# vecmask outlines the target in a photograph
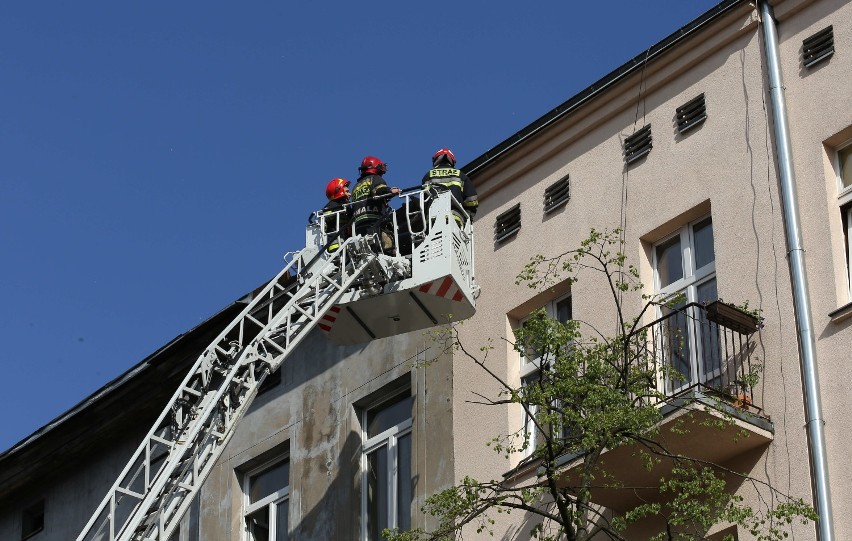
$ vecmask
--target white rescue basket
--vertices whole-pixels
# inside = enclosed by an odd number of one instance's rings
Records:
[[[427,188],[402,195],[403,205],[387,219],[388,230],[393,233],[394,247],[388,254],[378,256],[384,271],[366,277],[359,286],[344,293],[337,304],[329,309],[318,325],[336,344],[354,344],[424,329],[470,318],[475,312],[475,300],[479,290],[474,279],[473,233],[470,219],[449,191],[430,196]],[[343,219],[343,212],[324,220],[319,217],[307,237],[319,243],[318,250],[327,245],[338,228],[334,226]],[[400,244],[412,246],[410,254],[401,253]],[[378,250],[379,242],[377,234],[371,243]],[[428,220],[423,209],[428,207]]]

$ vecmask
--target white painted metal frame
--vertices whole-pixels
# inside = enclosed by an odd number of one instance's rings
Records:
[[[537,433],[533,419],[537,412],[538,407],[535,405],[527,405],[528,413],[524,410],[524,431],[529,434],[529,444],[523,453],[525,457],[530,456],[534,451],[538,443]],[[532,380],[540,370],[542,359],[540,355],[530,360],[524,353],[519,353],[519,360],[520,365],[519,374],[522,385],[527,385],[526,381]],[[544,306],[548,317],[553,319],[557,319],[557,305],[561,302],[571,297],[571,292],[550,301]],[[526,317],[519,321],[519,326],[523,325],[525,321],[530,318]]]
[[[76,541],[166,541],[177,528],[182,517],[227,444],[266,376],[279,368],[287,356],[354,284],[360,284],[363,291],[381,293],[381,285],[389,281],[410,279],[411,263],[407,257],[383,255],[374,239],[362,236],[349,237],[332,255],[324,250],[326,238],[322,222],[307,227],[305,250],[284,257],[290,262],[249,304],[199,357],[78,537]],[[446,192],[432,200],[428,227],[453,240],[453,249],[444,251],[446,258],[453,254],[464,286],[474,293],[472,231],[469,219],[460,231],[449,210],[455,201]],[[424,191],[407,195],[407,202],[416,197],[422,210]],[[395,451],[396,438],[404,434],[396,433],[391,436]]]
[[[350,239],[333,255],[305,260],[318,251],[312,245],[295,255],[287,266],[257,296],[200,356],[77,539],[81,541],[127,541],[132,540],[161,541],[169,538],[234,432],[236,425],[251,403],[265,377],[277,368],[326,312],[367,268],[375,268],[376,255],[371,252],[362,236]],[[290,276],[298,276],[298,280],[290,284]],[[276,302],[285,305],[276,310]]]
[[[846,208],[846,250],[847,262],[846,260],[849,291],[849,300],[852,300],[852,206]]]
[[[542,358],[538,357],[530,359],[521,352],[519,355],[520,371],[520,378],[524,379],[535,373],[540,367]],[[571,297],[571,293],[569,293],[547,302],[543,307],[548,317],[552,319],[557,319],[557,305],[561,302]],[[518,325],[521,326],[529,319],[529,315],[519,320]]]
[[[269,462],[246,473],[243,481],[244,503],[244,510],[243,514],[244,526],[244,540],[251,541],[247,518],[252,514],[264,507],[268,507],[270,524],[269,539],[273,541],[277,539],[278,530],[277,507],[283,504],[289,506],[289,480],[287,486],[263,498],[257,502],[250,502],[250,496],[251,480],[253,476],[263,472],[270,468],[287,460],[289,460],[285,458]]]
[[[842,222],[845,218],[845,231],[846,237],[844,245],[846,259],[845,263],[846,267],[847,289],[847,300],[852,301],[852,185],[848,186],[844,186],[842,175],[841,154],[849,152],[852,153],[852,141],[848,141],[841,145],[834,154],[834,163],[838,195],[838,205],[840,209]]]
[[[655,243],[653,251],[653,261],[654,281],[656,294],[663,298],[682,292],[686,295],[685,304],[697,301],[697,291],[700,286],[716,278],[715,265],[715,255],[712,262],[707,264],[700,268],[695,268],[696,262],[694,251],[695,247],[694,226],[713,216],[706,215],[683,226],[676,232]],[[695,382],[702,382],[711,380],[721,375],[721,369],[705,374],[701,372],[703,350],[700,346],[701,340],[697,333],[687,331],[686,339],[690,358],[690,374],[688,380],[670,388],[671,380],[665,377],[662,371],[658,374],[660,389],[668,393],[676,393],[688,387]],[[660,279],[656,247],[670,240],[679,236],[682,256],[683,274],[682,278],[664,287],[660,287]],[[698,319],[698,314],[688,313],[686,317]],[[657,307],[657,317],[663,316],[662,309]],[[691,325],[690,329],[697,329],[698,325]]]
[[[388,523],[390,528],[397,527],[399,518],[397,512],[398,496],[397,492],[398,482],[398,460],[397,443],[400,438],[412,432],[412,421],[410,417],[405,421],[386,430],[371,438],[367,438],[368,413],[376,410],[379,406],[367,409],[362,412],[362,439],[361,470],[361,537],[363,541],[368,541],[367,516],[369,472],[368,455],[384,446],[388,448],[388,470],[387,474],[388,506]]]

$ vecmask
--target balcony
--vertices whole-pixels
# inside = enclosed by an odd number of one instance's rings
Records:
[[[760,413],[762,409],[755,398],[753,386],[761,366],[753,359],[756,342],[754,338],[759,322],[751,316],[731,306],[716,301],[707,305],[693,303],[674,309],[665,309],[668,313],[635,333],[635,347],[651,359],[658,377],[658,390],[667,397],[675,397],[698,391],[756,413]]]
[[[755,375],[760,367],[755,356],[758,322],[746,314],[718,302],[707,305],[693,303],[670,310],[660,318],[634,333],[634,348],[649,362],[657,375],[658,405],[663,413],[658,440],[669,454],[693,458],[744,473],[751,469],[773,438],[773,427],[754,392]],[[607,450],[601,457],[602,467],[625,488],[598,488],[592,490],[592,501],[618,511],[625,511],[643,502],[659,500],[659,491],[655,488],[660,478],[668,476],[674,462],[666,457],[649,472],[644,466],[633,445]],[[566,466],[564,482],[575,485],[583,456],[565,456],[561,462]],[[729,477],[730,484],[737,481]]]

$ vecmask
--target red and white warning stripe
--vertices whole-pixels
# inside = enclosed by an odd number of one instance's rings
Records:
[[[444,298],[449,298],[457,302],[461,301],[465,296],[450,275],[423,285],[419,289],[420,292],[434,295]]]
[[[318,325],[321,329],[327,332],[331,331],[331,326],[336,320],[341,310],[340,306],[335,305],[329,309],[327,313],[322,317]],[[323,321],[327,321],[329,323],[323,323]]]

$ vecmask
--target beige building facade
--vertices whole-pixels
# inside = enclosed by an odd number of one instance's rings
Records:
[[[622,229],[627,262],[637,267],[647,295],[682,291],[702,319],[706,303],[719,299],[763,310],[764,326],[755,334],[730,334],[732,341],[746,339],[749,361],[764,367],[759,384],[748,393],[754,415],[737,419],[737,427],[750,433],[745,442],[698,431],[674,444],[813,503],[814,485],[789,258],[771,97],[760,12],[752,2],[727,0],[465,166],[481,197],[475,224],[476,279],[481,288],[476,315],[458,328],[461,342],[473,352],[492,341],[487,366],[515,386],[536,369],[504,341],[532,310],[545,306],[554,317],[576,319],[612,334],[615,324],[603,281],[592,275],[539,292],[515,285],[515,277],[534,254],[553,256],[577,246],[592,230]],[[468,476],[491,480],[524,466],[524,455],[502,456],[485,446],[495,436],[524,430],[525,418],[520,408],[477,405],[477,394],[495,396],[499,390],[469,358],[420,331],[340,349],[316,331],[288,360],[251,408],[174,537],[181,540],[317,539],[374,540],[380,527],[431,526],[419,511],[425,497]],[[783,0],[771,2],[777,24],[815,350],[827,465],[826,478],[836,540],[850,529],[852,462],[846,457],[852,399],[846,384],[852,345],[850,266],[852,205],[852,3],[841,0]],[[63,416],[0,455],[0,539],[62,540],[75,538],[194,358],[245,303],[245,298],[176,339]],[[666,393],[695,393],[727,386],[735,379],[698,344],[673,367],[685,376],[678,384],[659,380]],[[530,518],[513,515],[497,523],[497,539],[526,539]],[[747,483],[731,487],[750,503],[765,495]],[[629,531],[629,539],[643,539],[660,525],[649,521]],[[796,525],[796,539],[818,539],[814,524]],[[648,312],[642,322],[660,329],[666,314]],[[624,296],[627,313],[640,311],[639,295]],[[632,502],[604,496],[602,502],[616,509]],[[128,413],[119,420],[106,415],[118,406]],[[146,390],[159,381],[165,390],[153,396]],[[714,326],[714,336],[727,336],[733,329]],[[489,535],[466,532],[466,539],[491,539]],[[722,524],[707,535],[732,532]],[[634,474],[625,458],[623,476]]]
[[[720,449],[712,458],[812,502],[807,426],[782,200],[763,34],[758,9],[748,2],[722,2],[712,14],[684,28],[667,46],[660,43],[470,164],[467,169],[479,188],[477,263],[483,287],[476,318],[463,327],[462,340],[472,341],[501,329],[505,337],[532,309],[561,302],[570,294],[571,317],[614,333],[613,307],[604,284],[584,275],[571,291],[567,285],[532,298],[529,290],[513,285],[515,276],[535,252],[551,257],[577,246],[592,230],[623,228],[627,262],[638,267],[646,295],[684,291],[690,301],[702,303],[720,298],[762,309],[765,320],[755,353],[764,370],[753,399],[771,425],[751,429],[757,448],[726,449],[721,437],[708,434],[701,446]],[[851,353],[849,260],[849,156],[852,92],[843,81],[850,65],[836,54],[807,67],[806,44],[831,32],[837,52],[852,30],[844,21],[852,12],[849,2],[773,2],[779,37],[780,53],[813,324],[828,469],[828,485],[837,535],[842,538],[850,500],[845,438],[850,429],[844,367]],[[456,420],[473,417],[478,408],[465,402],[463,395],[478,378],[476,368],[456,362]],[[520,384],[526,367],[507,345],[493,350],[491,360],[507,380]],[[458,440],[457,468],[484,477],[501,466],[460,452],[466,444]],[[483,440],[496,429],[507,434],[523,426],[523,413],[509,411],[499,427],[478,425],[475,439]],[[699,389],[712,379],[694,358],[686,369],[687,381]],[[549,197],[563,183],[570,184],[570,201],[548,212]],[[489,239],[486,224],[499,236],[508,222],[519,230],[503,241]],[[624,298],[629,313],[639,314],[639,295]],[[814,537],[813,525],[798,529],[797,536]],[[757,502],[758,495],[741,486],[742,496]],[[677,253],[678,272],[672,273],[672,253]],[[630,163],[629,149],[638,148],[639,157]],[[511,458],[502,464],[504,470],[517,465]],[[647,324],[663,314],[646,313]]]

